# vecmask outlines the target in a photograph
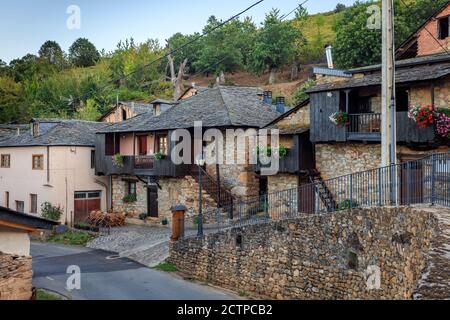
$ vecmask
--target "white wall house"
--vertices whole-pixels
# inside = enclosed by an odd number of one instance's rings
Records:
[[[107,178],[95,176],[94,160],[95,156],[94,140],[96,131],[103,128],[106,124],[74,120],[36,120],[31,123],[31,130],[25,133],[14,135],[5,140],[0,140],[0,206],[37,216],[41,214],[41,206],[46,202],[62,208],[64,212],[60,222],[70,224],[83,222],[90,211],[99,209],[107,211],[109,194]]]

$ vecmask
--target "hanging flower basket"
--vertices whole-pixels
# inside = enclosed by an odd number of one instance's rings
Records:
[[[432,105],[428,105],[424,107],[418,106],[420,107],[411,107],[409,112],[408,113],[408,117],[417,123],[418,127],[422,129],[426,129],[426,128],[434,123],[434,113]]]
[[[124,157],[122,155],[118,154],[117,154],[113,156],[113,164],[117,167],[121,168],[124,167]]]
[[[348,114],[345,112],[336,112],[329,117],[330,121],[337,126],[345,127],[346,126],[350,125],[349,118]]]
[[[435,114],[436,134],[445,139],[450,139],[450,111],[438,110]]]

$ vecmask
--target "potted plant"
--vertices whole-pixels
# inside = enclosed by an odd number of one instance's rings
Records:
[[[129,204],[129,203],[133,203],[137,201],[137,195],[135,194],[129,194],[123,197],[123,202]]]
[[[409,112],[408,113],[408,117],[417,123],[417,125],[422,129],[426,129],[430,124],[431,126],[434,122],[434,113],[432,105],[428,105],[424,107],[419,106],[417,107],[411,107]]]
[[[168,224],[169,223],[167,218],[164,218],[161,222],[161,223],[163,226],[167,226]]]
[[[124,165],[124,158],[121,154],[117,154],[113,156],[113,164],[118,167],[123,167]]]
[[[344,127],[350,125],[348,113],[340,111],[333,114],[329,117],[330,121],[337,126]]]
[[[155,160],[160,161],[165,159],[166,157],[167,156],[159,152],[157,153],[155,153],[154,156]]]

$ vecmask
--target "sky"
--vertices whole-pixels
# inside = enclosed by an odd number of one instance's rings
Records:
[[[179,32],[186,34],[201,31],[208,18],[213,15],[223,20],[227,19],[253,4],[256,0],[105,0],[0,0],[0,59],[6,62],[19,58],[29,53],[36,54],[43,43],[48,40],[53,40],[59,43],[66,53],[71,44],[78,38],[82,37],[87,38],[96,45],[97,49],[109,51],[114,50],[119,41],[132,37],[138,44],[150,38],[159,38],[161,45],[173,34]],[[263,21],[265,13],[274,7],[280,9],[281,13],[287,14],[304,0],[266,0],[247,13],[258,24]],[[334,9],[337,3],[348,5],[354,4],[355,0],[309,0],[305,6],[310,13],[326,12]],[[73,22],[68,29],[67,21],[76,16],[73,11],[67,12],[68,8],[74,5],[80,9],[79,29]]]

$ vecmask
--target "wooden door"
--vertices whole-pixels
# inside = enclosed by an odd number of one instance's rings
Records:
[[[76,192],[74,202],[74,224],[83,223],[87,222],[88,216],[92,211],[101,210],[101,193],[96,191],[91,192]]]
[[[400,201],[401,205],[420,204],[424,202],[424,178],[423,167],[422,163],[418,162],[408,162],[401,165],[399,175],[400,179]]]
[[[148,212],[148,216],[151,217],[157,218],[159,217],[158,206],[158,189],[157,187],[149,186],[147,189]]]
[[[298,191],[298,212],[303,213],[314,214],[315,212],[316,194],[316,190],[315,185],[308,182],[306,178],[299,178],[300,180]]]
[[[147,140],[148,136],[139,136],[138,139],[138,144],[139,154],[140,156],[144,156],[148,154],[148,148],[147,150],[148,145]]]

